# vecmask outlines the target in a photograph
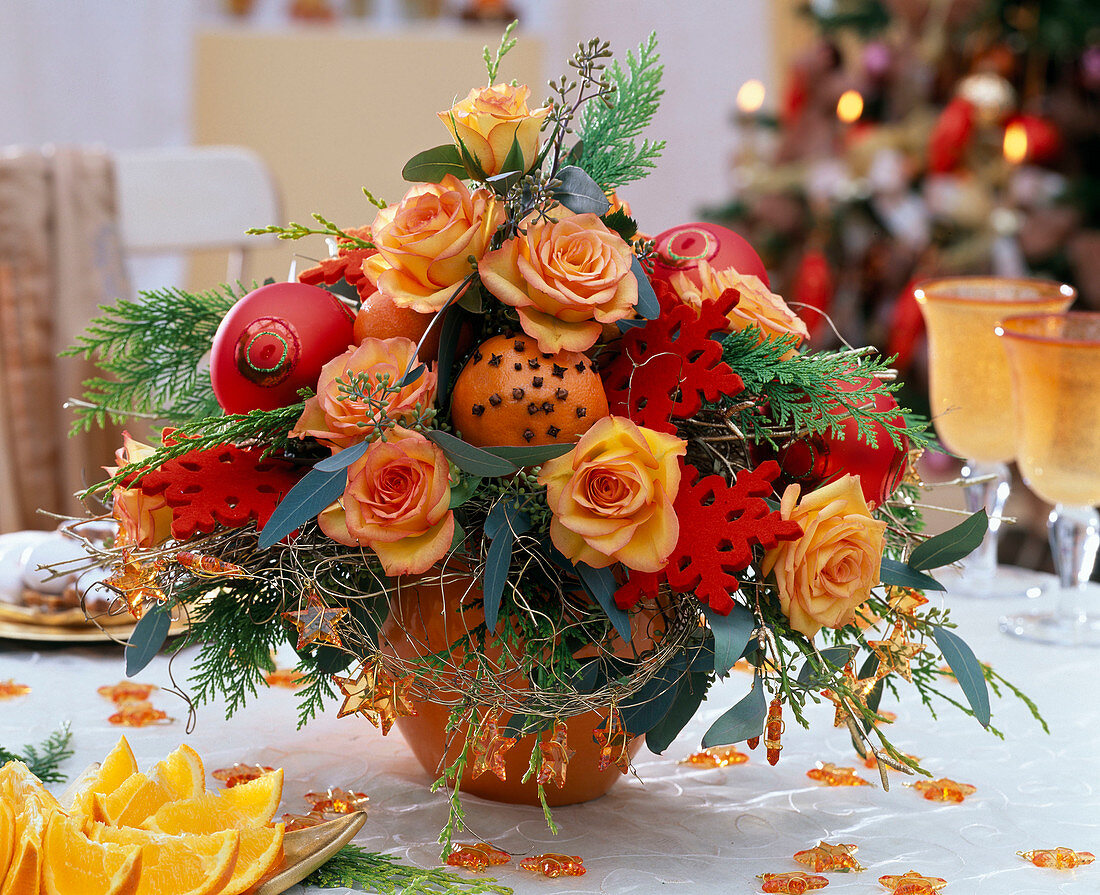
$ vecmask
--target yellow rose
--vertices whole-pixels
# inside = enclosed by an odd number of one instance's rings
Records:
[[[558,205],[551,211],[552,219],[528,218],[519,234],[484,256],[477,266],[484,286],[502,302],[516,308],[525,333],[538,341],[540,352],[585,351],[601,337],[603,324],[610,324],[633,315],[638,299],[638,283],[631,269],[633,254],[627,243],[592,213],[576,214]]]
[[[568,559],[602,569],[618,561],[634,571],[655,572],[664,567],[677,542],[680,527],[673,505],[681,481],[678,459],[685,454],[686,444],[681,438],[644,428],[623,417],[610,416],[599,420],[584,434],[571,452],[543,464],[538,480],[547,490],[548,504],[553,513],[550,532],[553,543]]]
[[[376,553],[387,575],[422,574],[445,556],[451,546],[455,525],[453,513],[450,509],[449,465],[441,449],[421,434],[397,427],[386,440],[373,442],[363,456],[348,467],[348,481],[342,499],[319,515],[319,525],[327,535],[343,545],[368,547]]]
[[[740,296],[737,304],[728,314],[730,332],[743,330],[752,325],[759,327],[763,337],[772,338],[794,334],[800,341],[810,337],[806,325],[787,305],[779,295],[772,293],[758,276],[740,274],[733,268],[716,270],[703,260],[697,267],[702,286],[698,285],[683,272],[674,273],[670,283],[681,300],[698,310],[703,301],[714,300],[730,289],[736,290]]]
[[[317,383],[317,394],[306,401],[302,414],[289,436],[299,438],[311,436],[332,447],[343,448],[375,435],[375,426],[386,421],[409,422],[416,417],[416,406],[427,410],[434,401],[437,379],[434,370],[425,369],[417,379],[399,388],[395,388],[407,369],[417,364],[415,343],[408,339],[395,337],[387,339],[365,338],[362,342],[323,366]],[[349,394],[347,387],[358,374],[365,374],[366,381],[356,394]],[[388,383],[387,389],[380,385],[384,376]]]
[[[793,483],[784,491],[780,511],[783,519],[796,521],[804,532],[800,539],[783,543],[767,552],[762,567],[763,575],[774,571],[781,606],[793,629],[811,637],[822,627],[840,628],[854,621],[857,608],[869,597],[871,589],[878,584],[886,523],[873,518],[863,496],[858,476],[848,474],[808,494],[799,502],[800,487]]]
[[[433,314],[442,307],[460,282],[473,271],[468,258],[478,259],[485,253],[495,229],[504,221],[504,210],[487,189],[472,192],[453,175],[447,174],[439,184],[419,184],[411,188],[400,203],[380,210],[371,227],[372,239],[378,252],[362,261],[363,271],[380,292],[400,307]]]
[[[112,516],[118,522],[121,533],[129,545],[145,548],[156,547],[171,537],[172,512],[163,494],[152,495],[144,493],[140,487],[128,487],[118,486],[112,491]],[[143,460],[155,452],[155,447],[136,441],[124,430],[123,435],[123,445],[115,454],[117,467],[103,467],[112,477],[121,468],[131,463]]]
[[[530,90],[527,86],[500,85],[471,89],[466,99],[455,104],[450,110],[437,114],[457,144],[463,146],[476,162],[485,176],[489,177],[504,172],[504,163],[514,142],[518,142],[522,156],[524,173],[533,166],[539,151],[540,133],[543,123],[550,111],[549,106],[533,110],[527,109]]]

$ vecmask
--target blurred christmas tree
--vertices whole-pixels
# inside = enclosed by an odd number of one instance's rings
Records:
[[[855,344],[873,343],[898,356],[898,367],[918,366],[921,319],[907,292],[915,279],[944,274],[1033,275],[1067,280],[1080,288],[1081,304],[1100,309],[1100,3],[1095,0],[814,0],[804,8],[816,27],[816,41],[791,64],[777,116],[761,114],[762,89],[743,88],[739,96],[740,147],[732,164],[732,198],[725,206],[707,209],[704,216],[741,232],[757,247],[771,271],[773,287],[790,300],[827,310],[841,337]],[[838,341],[822,317],[814,336],[819,347]]]

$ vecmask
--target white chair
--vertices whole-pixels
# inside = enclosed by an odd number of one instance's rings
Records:
[[[217,249],[229,252],[226,282],[245,281],[248,250],[270,245],[274,238],[245,235],[248,228],[282,221],[279,194],[265,162],[252,150],[237,146],[195,146],[189,147],[117,152],[114,158],[121,243],[126,254],[182,252]]]

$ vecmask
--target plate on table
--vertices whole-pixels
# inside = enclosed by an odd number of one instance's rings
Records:
[[[133,631],[136,623],[129,614],[97,617],[97,623],[87,620],[80,608],[69,609],[56,612],[45,612],[12,604],[0,604],[0,639],[7,639],[67,643],[125,641]],[[169,636],[181,633],[186,629],[185,623],[176,621],[169,629]]]

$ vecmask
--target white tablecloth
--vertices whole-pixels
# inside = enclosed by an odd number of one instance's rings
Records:
[[[947,892],[962,895],[1027,895],[1100,892],[1100,862],[1072,872],[1037,868],[1015,856],[1016,851],[1061,846],[1100,853],[1100,703],[1096,683],[1100,651],[1045,647],[1012,640],[996,631],[997,616],[1028,601],[947,599],[960,632],[977,654],[1037,700],[1051,728],[1049,737],[1015,698],[993,700],[993,723],[1006,734],[1002,741],[947,705],[936,724],[916,698],[882,706],[898,713],[892,738],[902,750],[918,755],[933,774],[978,786],[963,805],[928,802],[893,773],[890,793],[876,786],[827,788],[805,776],[816,761],[857,765],[846,729],[831,728],[831,705],[814,706],[815,729],[807,731],[788,720],[779,766],[769,767],[760,748],[746,765],[701,771],[677,764],[697,747],[705,727],[749,689],[750,677],[736,672],[713,691],[713,697],[663,757],[643,750],[636,762],[637,778],[623,779],[607,797],[585,805],[554,810],[561,835],[550,836],[537,809],[465,799],[471,833],[458,841],[486,840],[519,856],[550,851],[582,855],[588,875],[551,881],[517,869],[519,858],[493,875],[520,893],[579,892],[651,893],[759,892],[758,873],[806,870],[791,859],[794,853],[823,841],[855,843],[867,873],[830,875],[829,893],[881,892],[877,877],[912,870],[949,880]],[[424,867],[438,863],[436,837],[446,818],[445,797],[428,791],[428,780],[395,732],[386,738],[357,716],[337,721],[335,709],[297,732],[294,693],[268,688],[228,722],[219,704],[199,708],[193,734],[185,734],[186,705],[161,689],[152,700],[176,719],[172,724],[124,730],[106,722],[113,708],[95,689],[124,679],[121,649],[112,645],[73,648],[0,640],[0,680],[10,678],[33,687],[29,695],[0,702],[0,743],[10,748],[39,742],[65,720],[73,723],[75,756],[63,767],[71,776],[105,755],[124,731],[143,769],[186,740],[204,757],[208,771],[238,762],[282,766],[286,773],[282,811],[303,812],[305,792],[337,786],[370,794],[370,816],[356,841],[368,849],[392,853]],[[171,683],[167,659],[160,657],[135,680],[167,686]],[[188,657],[179,657],[170,670],[179,683],[186,680]],[[878,773],[859,768],[873,782]]]

